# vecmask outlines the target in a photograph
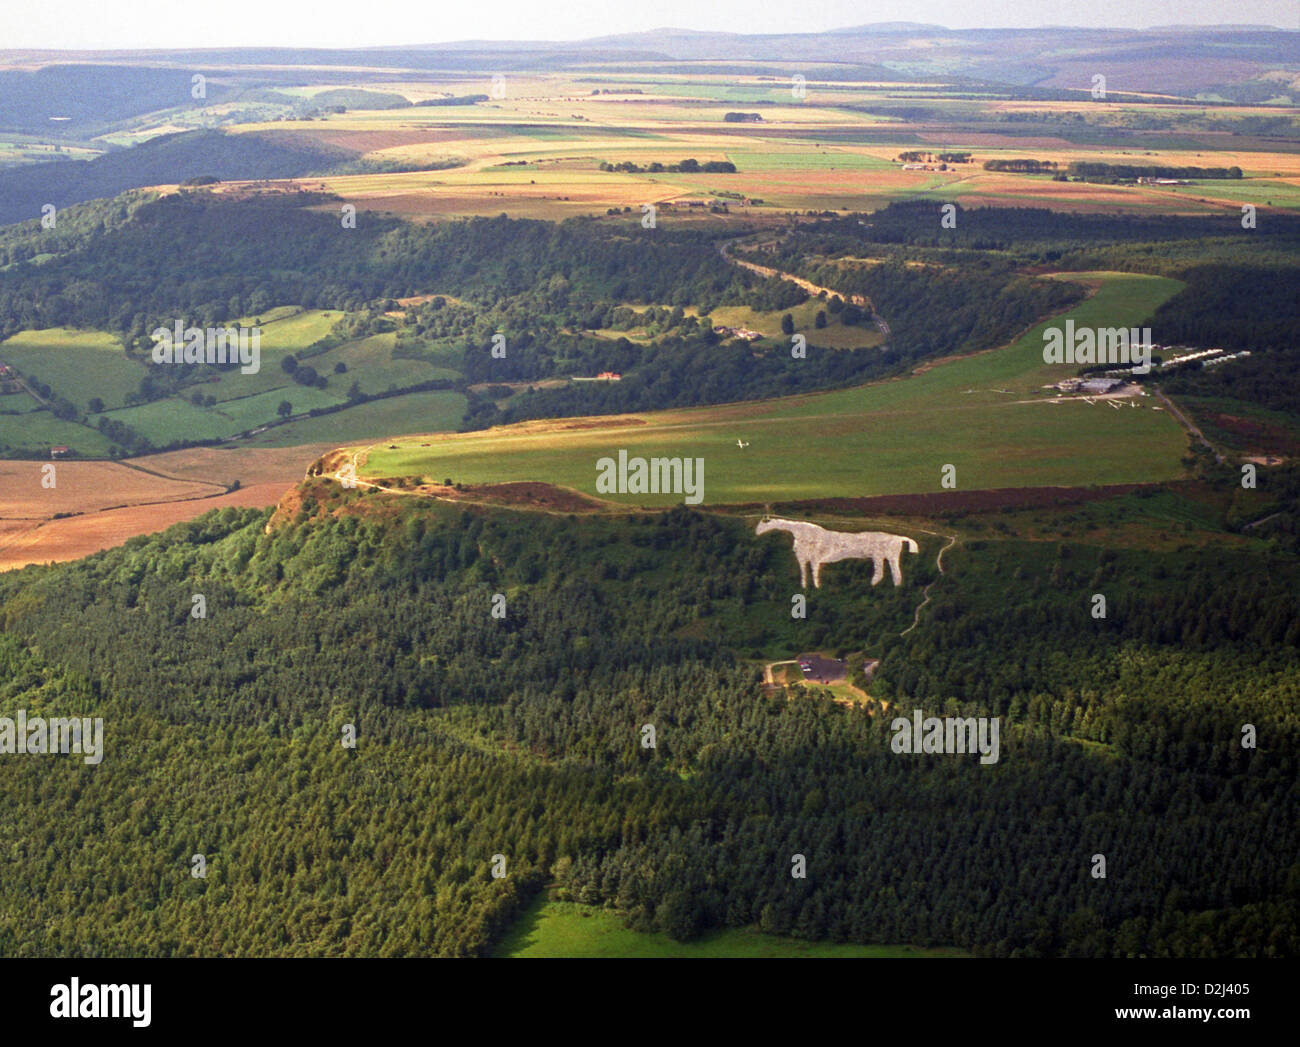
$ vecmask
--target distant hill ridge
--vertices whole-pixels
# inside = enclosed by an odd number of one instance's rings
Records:
[[[91,161],[62,160],[0,170],[0,225],[40,218],[44,204],[53,204],[58,208],[92,199],[111,197],[130,189],[148,186],[178,184],[193,177],[212,176],[222,181],[294,177],[321,172],[352,159],[354,152],[317,145],[310,146],[256,134],[231,135],[215,130],[199,130],[161,136],[132,147],[111,151]]]

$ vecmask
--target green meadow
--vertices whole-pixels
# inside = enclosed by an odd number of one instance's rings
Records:
[[[598,495],[596,461],[626,448],[629,456],[703,457],[706,505],[938,491],[944,465],[956,466],[956,489],[1156,482],[1181,475],[1186,436],[1171,415],[1152,409],[1152,398],[1134,398],[1135,407],[1077,400],[1053,404],[1042,386],[1075,372],[1069,365],[1050,367],[1042,361],[1043,331],[1072,317],[1079,326],[1139,326],[1182,285],[1164,277],[1089,272],[1068,277],[1096,283],[1096,292],[1063,314],[1034,326],[1011,345],[973,356],[939,361],[918,374],[861,387],[764,401],[581,420],[533,422],[481,432],[391,439],[367,450],[362,472],[374,476],[413,475],[475,484],[539,479],[626,504],[664,505],[683,500],[680,495]]]
[[[53,328],[21,332],[0,344],[0,362],[12,365],[27,378],[38,380],[85,411],[90,398],[99,397],[107,408],[122,406],[127,394],[136,390],[145,374],[143,367],[127,358],[120,340],[106,332]]]
[[[780,340],[784,346],[786,340],[781,331],[781,320],[786,313],[790,314],[796,331],[804,334],[810,345],[835,349],[854,349],[875,347],[883,343],[884,337],[873,324],[845,326],[832,316],[826,327],[819,329],[814,326],[817,313],[826,310],[825,302],[815,297],[787,310],[760,312],[746,306],[717,306],[708,316],[716,326],[743,327]],[[695,315],[695,309],[686,311]]]
[[[751,928],[729,929],[709,933],[689,942],[679,942],[661,933],[646,933],[627,929],[617,914],[600,908],[540,898],[530,906],[495,951],[497,957],[527,958],[909,958],[966,956],[956,948],[923,948],[904,945],[883,946],[813,942],[764,934]]]
[[[810,154],[805,145],[802,150],[780,151],[751,151],[739,150],[727,153],[727,159],[735,163],[741,172],[761,171],[802,171],[817,169],[897,170],[897,164],[873,156],[836,149],[816,149]]]
[[[295,307],[280,307],[255,317],[244,317],[232,326],[251,326],[259,320],[260,335],[259,342],[260,364],[257,373],[245,374],[240,370],[226,371],[219,380],[204,388],[204,392],[220,401],[232,400],[287,387],[298,388],[280,366],[286,355],[300,355],[303,350],[327,335],[344,314],[340,311],[302,310]],[[322,370],[313,357],[303,362],[312,363],[318,371]]]
[[[245,441],[250,446],[291,446],[304,443],[329,442],[345,443],[371,437],[378,432],[442,431],[455,430],[459,425],[466,409],[466,398],[461,392],[447,390],[411,393],[367,402],[339,412],[294,421],[286,425],[276,426]]]
[[[273,390],[238,399],[223,401],[212,407],[199,407],[184,399],[173,397],[112,412],[108,416],[125,424],[148,439],[156,446],[165,446],[180,440],[221,440],[270,422],[277,420],[277,407],[281,401],[289,401],[294,414],[341,403],[344,398],[342,391],[334,388],[322,390],[295,385],[288,388]]]
[[[308,310],[295,307],[279,307],[255,317],[247,317],[237,321],[237,325],[250,326],[260,320],[260,346],[263,351],[282,352],[297,352],[329,334],[334,325],[345,315],[341,310]]]
[[[235,321],[234,326],[261,326],[260,369],[254,375],[228,369],[211,382],[185,389],[183,394],[126,407],[127,396],[137,391],[148,370],[141,363],[127,357],[118,338],[105,332],[59,328],[21,332],[0,344],[0,362],[11,364],[25,377],[38,380],[85,412],[94,396],[104,401],[106,417],[125,424],[160,448],[179,441],[218,441],[278,421],[278,404],[288,400],[294,414],[344,404],[352,383],[371,396],[433,380],[459,378],[459,350],[449,349],[419,360],[394,358],[395,335],[391,332],[353,340],[304,359],[329,381],[324,390],[295,383],[279,364],[289,352],[297,354],[327,335],[345,314],[337,310],[308,310],[286,305]],[[358,440],[385,432],[430,428],[453,430],[459,425],[467,402],[459,392],[406,395],[349,408],[345,413],[278,426],[259,443],[281,446],[301,442]],[[88,425],[57,420],[28,395],[19,393],[0,398],[0,425],[0,450],[45,454],[50,444],[65,444],[83,456],[106,456],[112,443],[93,428],[98,416],[90,416]],[[196,406],[189,398],[194,391],[215,398],[213,406]]]
[[[47,409],[19,415],[0,415],[0,451],[25,456],[47,457],[51,446],[66,445],[79,455],[107,457],[112,442],[99,432],[76,423],[56,419]]]
[[[1247,203],[1259,206],[1292,209],[1300,209],[1300,187],[1287,182],[1258,179],[1240,181],[1222,180],[1197,180],[1186,186],[1162,187],[1162,190],[1182,197],[1199,199],[1228,200],[1243,204]]]
[[[403,388],[436,379],[459,379],[462,373],[455,367],[433,365],[427,359],[393,358],[396,332],[387,332],[345,343],[320,355],[310,357],[305,361],[327,377],[331,385],[337,384],[345,392],[354,379],[366,395],[382,393],[394,388]],[[460,352],[445,354],[449,362],[459,363]],[[336,376],[334,369],[341,362],[347,369],[346,373]]]
[[[92,397],[99,397],[110,410],[124,406],[127,394],[137,390],[146,373],[144,366],[127,357],[117,336],[101,331],[56,328],[21,332],[0,344],[0,362],[11,364],[27,377],[37,379],[84,410]],[[255,317],[245,317],[232,325],[249,326],[259,319],[261,363],[259,373],[229,372],[203,390],[219,400],[229,400],[292,385],[291,379],[279,367],[280,362],[289,352],[299,352],[326,335],[343,315],[341,311],[302,310],[295,307],[280,307]]]

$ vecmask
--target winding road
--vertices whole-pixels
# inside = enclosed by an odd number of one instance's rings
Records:
[[[765,277],[782,279],[792,283],[804,290],[814,298],[823,295],[828,299],[835,295],[853,305],[871,310],[871,317],[885,339],[889,339],[890,331],[888,323],[874,311],[874,307],[866,297],[859,295],[846,295],[833,289],[817,285],[803,278],[787,272],[734,257],[729,251],[729,247],[749,237],[738,237],[718,243],[719,254],[727,261]]]

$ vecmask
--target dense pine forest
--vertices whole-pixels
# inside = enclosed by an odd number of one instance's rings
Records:
[[[996,515],[949,520],[963,538],[934,571],[942,536],[925,534],[902,587],[869,586],[870,563],[834,564],[831,584],[811,593],[806,621],[789,615],[796,574],[789,546],[755,538],[752,520],[688,511],[608,517],[565,517],[362,494],[315,482],[268,526],[268,513],[227,509],[79,562],[0,576],[0,713],[104,716],[107,755],[95,768],[63,755],[6,759],[0,797],[0,951],[7,955],[482,955],[544,884],[565,897],[614,909],[632,924],[688,939],[709,927],[750,925],[814,940],[951,944],[994,955],[1293,955],[1300,944],[1300,813],[1296,592],[1300,565],[1281,543],[1230,536],[1157,548],[1107,547],[1062,509],[1054,519],[1073,536],[1036,541]],[[810,648],[881,660],[865,707],[764,691],[759,665]],[[1002,717],[1001,760],[894,754],[888,724],[912,711]],[[1102,622],[1087,613],[1092,592],[1108,593],[1112,613]],[[920,627],[900,637],[932,581]],[[807,879],[789,876],[793,854],[806,856]],[[1106,855],[1107,878],[1089,875],[1094,854]],[[206,856],[207,877],[191,876],[193,855]],[[1243,724],[1257,731],[1257,748],[1242,747]],[[643,725],[655,725],[656,747],[641,746]],[[494,855],[505,857],[507,876],[492,878]]]

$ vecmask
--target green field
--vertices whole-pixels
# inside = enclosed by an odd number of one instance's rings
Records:
[[[386,392],[394,388],[403,388],[436,379],[458,379],[462,372],[452,367],[438,367],[425,360],[392,357],[397,334],[390,332],[351,341],[305,361],[345,392],[354,379],[363,392],[369,395]],[[349,370],[337,376],[333,369],[340,362]],[[460,354],[458,350],[448,357],[459,363]]]
[[[55,328],[22,332],[0,344],[0,362],[11,364],[27,377],[37,379],[84,411],[91,397],[99,397],[109,410],[125,406],[127,394],[137,391],[147,370],[127,357],[118,338],[106,332]],[[326,335],[343,314],[339,311],[303,310],[293,307],[278,307],[255,317],[246,317],[234,323],[245,327],[261,320],[260,369],[255,375],[230,370],[202,390],[220,401],[233,400],[295,385],[280,367],[280,362],[289,352],[299,352]],[[393,376],[387,371],[368,380],[386,389]],[[407,384],[437,376],[427,367],[428,375],[415,378]]]
[[[279,366],[286,353],[298,353],[326,335],[344,314],[339,312],[279,307],[237,321],[243,327],[261,321],[261,368],[255,375],[225,370],[216,380],[185,390],[184,394],[127,407],[126,396],[137,391],[147,369],[126,356],[118,339],[104,332],[58,328],[23,332],[0,344],[0,362],[10,363],[25,377],[41,381],[85,412],[92,397],[103,399],[107,417],[123,423],[160,448],[181,441],[218,441],[278,421],[278,404],[288,400],[295,414],[342,404],[354,382],[369,396],[437,379],[457,379],[461,372],[448,364],[459,361],[459,350],[431,351],[427,360],[393,359],[395,335],[390,332],[348,342],[306,360],[329,381],[324,390],[295,383]],[[459,425],[467,403],[462,393],[436,392],[401,396],[351,408],[341,414],[294,422],[260,435],[259,443],[280,446],[306,441],[371,439],[388,432],[421,429],[454,430]],[[67,444],[78,455],[105,456],[112,443],[89,425],[58,421],[29,395],[18,393],[0,399],[0,419],[0,450],[45,455],[51,444]],[[212,407],[196,407],[188,398],[194,390],[217,399]],[[345,373],[334,374],[335,364],[344,364]]]
[[[804,334],[809,344],[818,347],[836,349],[850,349],[873,348],[883,343],[884,337],[874,324],[846,326],[830,315],[826,327],[818,329],[814,326],[817,312],[826,310],[826,302],[816,297],[786,310],[759,312],[747,306],[718,306],[708,316],[715,326],[742,327],[757,331],[769,337],[779,339],[783,345],[788,345],[788,339],[781,333],[781,318],[787,313],[791,315],[795,331]]]
[[[234,400],[223,401],[212,407],[197,407],[187,400],[174,397],[112,412],[111,417],[129,426],[158,446],[166,446],[176,441],[224,439],[277,420],[277,407],[281,401],[289,401],[294,413],[303,413],[313,409],[337,405],[344,400],[344,390],[336,386],[322,390],[295,385],[286,388],[273,390]]]
[[[81,456],[107,456],[112,442],[97,431],[73,422],[57,420],[47,409],[20,415],[0,415],[0,452],[10,452],[26,456],[48,457],[51,446],[65,445]]]
[[[26,414],[41,409],[40,403],[31,395],[21,391],[0,395],[0,414],[12,415],[17,414]]]
[[[274,427],[249,439],[247,443],[254,446],[291,446],[302,443],[331,442],[345,443],[373,437],[378,432],[453,431],[459,426],[466,407],[466,397],[457,391],[431,391],[406,394],[360,404],[346,410]]]
[[[230,419],[215,408],[200,408],[186,400],[172,397],[107,413],[110,419],[123,423],[157,446],[165,446],[179,440],[218,440],[239,431],[233,427]]]
[[[813,942],[765,934],[750,928],[716,931],[689,942],[678,942],[661,933],[645,933],[627,929],[616,914],[596,907],[540,898],[532,904],[495,951],[497,957],[550,958],[889,958],[958,957],[967,955],[955,948],[921,948],[904,945],[883,946]]]
[[[236,399],[277,389],[298,388],[280,366],[285,356],[291,353],[297,354],[328,334],[334,325],[344,314],[340,311],[302,310],[295,307],[280,307],[254,317],[241,318],[235,325],[252,326],[255,320],[260,320],[260,367],[256,374],[244,374],[240,369],[223,372],[220,381],[205,387],[204,391],[219,401]],[[312,358],[308,358],[318,371],[324,370]]]
[[[344,314],[337,310],[307,310],[294,307],[279,307],[253,317],[244,317],[236,323],[250,327],[256,320],[260,320],[261,337],[260,344],[263,351],[299,351],[327,335]]]
[[[956,466],[957,489],[1166,481],[1181,474],[1186,437],[1171,415],[1151,410],[1151,398],[1138,398],[1138,408],[1082,401],[1050,404],[1041,386],[1073,372],[1070,366],[1048,367],[1042,363],[1043,329],[1072,317],[1079,326],[1138,326],[1183,285],[1171,279],[1125,274],[1071,274],[1097,283],[1096,293],[1057,318],[1035,326],[1010,346],[978,355],[944,361],[919,374],[863,387],[756,402],[575,421],[534,422],[476,433],[389,440],[367,452],[362,473],[383,476],[420,474],[470,483],[542,480],[596,495],[596,460],[625,448],[630,455],[704,458],[706,505],[938,491],[944,464]],[[609,500],[631,504],[665,505],[682,500],[680,495],[613,495]]]
[[[1195,180],[1191,185],[1162,187],[1166,191],[1185,197],[1224,200],[1279,208],[1300,209],[1300,187],[1287,182],[1258,180],[1252,181],[1210,180]]]
[[[0,344],[0,361],[12,365],[27,378],[37,380],[51,387],[55,394],[64,397],[84,411],[91,397],[99,397],[107,408],[123,406],[127,393],[135,391],[146,372],[143,367],[127,358],[121,343],[116,337],[105,332],[53,328],[21,332]]]
[[[738,169],[745,172],[756,171],[796,171],[830,169],[879,170],[896,170],[898,165],[890,161],[868,155],[832,148],[821,149],[817,147],[810,153],[805,145],[802,149],[786,152],[737,150],[728,152],[727,159],[735,163]]]

